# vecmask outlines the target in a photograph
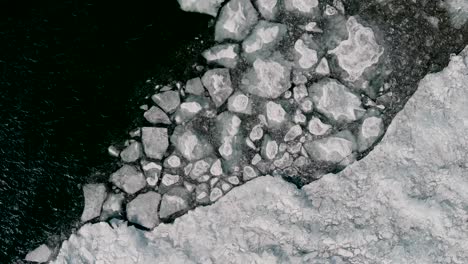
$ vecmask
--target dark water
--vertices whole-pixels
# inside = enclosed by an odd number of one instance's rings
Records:
[[[81,213],[83,200],[80,184],[90,181],[89,176],[98,171],[110,172],[117,165],[106,153],[107,145],[124,139],[139,115],[138,107],[148,90],[145,80],[152,76],[157,81],[181,79],[190,72],[188,66],[198,59],[194,56],[208,43],[202,44],[193,38],[199,34],[207,36],[209,17],[179,11],[177,1],[75,1],[3,1],[0,5],[0,225],[0,263],[19,263],[28,251],[51,238],[57,242],[69,235]]]

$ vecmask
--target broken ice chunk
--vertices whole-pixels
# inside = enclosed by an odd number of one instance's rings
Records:
[[[228,192],[232,187],[229,183],[223,182],[221,182],[221,188],[223,192]]]
[[[219,114],[216,120],[216,125],[219,131],[219,138],[218,140],[222,143],[218,150],[221,155],[225,160],[236,161],[240,157],[241,153],[241,142],[243,141],[241,137],[237,135],[240,129],[241,121],[239,117],[229,112],[224,112]]]
[[[213,202],[217,201],[218,199],[222,197],[223,193],[222,190],[216,187],[211,190],[210,197],[210,201]]]
[[[304,113],[308,113],[312,112],[313,108],[313,100],[312,102],[311,98],[304,98],[300,103],[300,108]]]
[[[189,102],[185,102],[181,104],[179,108],[175,114],[175,118],[174,118],[177,124],[180,124],[186,122],[190,120],[194,117],[202,110],[202,107],[199,102],[193,101]]]
[[[195,195],[196,202],[200,204],[206,204],[210,202],[209,196],[209,192],[210,193],[208,184],[204,183],[201,183],[203,184],[199,184],[196,188]]]
[[[124,196],[122,193],[114,194],[116,193],[113,193],[109,194],[102,207],[102,211],[100,219],[103,221],[113,217],[119,216],[121,214],[122,210],[122,204],[124,200]]]
[[[141,166],[142,168],[147,181],[148,185],[152,186],[156,186],[159,180],[161,173],[162,169],[161,165],[158,164],[154,162],[151,162],[143,160],[142,162],[141,160]]]
[[[339,66],[345,71],[347,75],[344,79],[350,82],[355,82],[363,75],[367,68],[371,67],[373,65],[378,63],[379,59],[384,52],[384,48],[377,43],[374,33],[371,28],[364,26],[357,21],[355,17],[351,16],[346,23],[347,30],[349,34],[348,39],[343,41],[334,49],[328,52],[336,56]]]
[[[324,32],[318,27],[318,26],[316,22],[310,22],[304,26],[304,29],[309,32],[320,33]]]
[[[255,95],[265,98],[276,99],[291,87],[290,78],[291,66],[289,62],[285,61],[282,57],[278,55],[266,59],[258,58],[253,62],[253,67],[243,74],[240,88],[246,92]]]
[[[234,68],[237,66],[239,49],[239,44],[222,44],[213,47],[203,52],[202,55],[207,61],[209,63],[213,63],[228,68]]]
[[[306,86],[304,85],[299,85],[293,88],[294,98],[297,103],[300,103],[302,100],[303,99],[308,96],[308,92]]]
[[[147,157],[154,159],[158,159],[158,160],[162,159],[169,145],[168,140],[168,132],[167,128],[151,127],[142,127],[142,140],[144,151]]]
[[[139,195],[127,204],[126,209],[127,217],[128,221],[142,226],[146,228],[151,229],[155,227],[159,224],[159,220],[158,213],[159,203],[161,199],[161,195],[153,191],[147,192]]]
[[[316,117],[312,117],[308,124],[308,131],[312,134],[316,136],[320,136],[326,134],[331,128],[331,126],[327,124],[324,124],[320,119]]]
[[[175,187],[170,190],[165,194],[162,197],[160,208],[159,215],[161,219],[167,219],[173,217],[179,216],[184,213],[188,210],[190,205],[189,202],[189,197],[190,195],[186,189],[181,187]]]
[[[256,5],[258,10],[263,17],[264,18],[270,20],[275,20],[279,10],[279,5],[278,0],[256,0]]]
[[[181,177],[179,175],[169,174],[164,174],[164,175],[161,182],[163,186],[169,187],[177,184],[181,182]]]
[[[315,71],[318,75],[325,76],[329,75],[330,74],[330,70],[328,62],[326,58],[324,58],[326,57],[322,58],[320,62],[317,66],[315,70]]]
[[[49,247],[44,244],[43,244],[31,251],[26,255],[25,260],[27,261],[40,263],[44,263],[48,261],[52,255],[52,251]]]
[[[210,169],[210,173],[215,176],[219,176],[223,174],[222,164],[221,159],[217,159],[212,165]]]
[[[344,161],[349,157],[353,155],[353,151],[356,150],[356,145],[354,137],[349,131],[343,131],[338,134],[322,139],[314,141],[309,141],[304,144],[304,146],[311,158],[315,160],[320,161],[336,164],[338,164]]]
[[[271,139],[268,135],[266,135],[262,143],[262,148],[261,153],[263,157],[269,160],[273,160],[276,156],[278,152],[278,145],[276,141]]]
[[[252,108],[252,103],[249,97],[246,95],[240,92],[235,92],[228,100],[228,110],[232,112],[246,114],[251,114]]]
[[[154,106],[152,106],[149,110],[144,113],[144,118],[149,122],[152,124],[171,124],[171,122],[167,114],[158,107]]]
[[[221,6],[221,4],[226,1],[224,0],[178,0],[181,9],[188,12],[194,12],[206,14],[216,17],[218,12],[218,10]]]
[[[299,136],[302,134],[302,129],[300,125],[293,125],[295,126],[291,127],[284,137],[284,141],[287,142],[294,140]]]
[[[251,166],[245,166],[243,169],[243,179],[244,181],[248,181],[252,179],[257,177],[258,175],[257,171]]]
[[[186,181],[183,184],[183,185],[188,192],[193,192],[195,189],[195,185]]]
[[[238,185],[240,182],[238,177],[236,176],[231,176],[227,178],[227,181],[232,184],[234,185]]]
[[[229,3],[222,7],[215,26],[215,41],[222,41],[228,39],[240,41],[246,37],[253,26],[257,23],[258,17],[257,11],[255,9],[250,0],[230,0]]]
[[[319,8],[319,4],[318,0],[284,0],[284,4],[287,11],[293,12],[301,15],[309,17],[313,17],[319,15],[320,10]]]
[[[260,140],[263,136],[264,131],[261,125],[257,125],[252,128],[252,129],[249,136],[251,140],[255,142],[256,141]]]
[[[175,145],[176,149],[189,161],[198,160],[210,155],[213,151],[212,147],[204,137],[200,135],[196,134],[192,131],[184,126],[177,126],[174,131],[171,137],[171,143]]]
[[[305,124],[307,119],[305,115],[298,109],[297,109],[293,118],[293,121],[297,124]]]
[[[296,143],[290,144],[287,146],[287,151],[292,154],[296,154],[300,152],[302,145],[301,141]]]
[[[203,95],[204,93],[204,88],[201,79],[198,77],[197,77],[187,81],[185,89],[186,92],[191,94],[198,95]]]
[[[189,175],[193,180],[195,180],[197,179],[208,172],[210,168],[211,164],[205,160],[200,160],[196,162],[195,162],[193,167]]]
[[[175,155],[172,155],[165,159],[164,163],[165,167],[174,168],[179,168],[181,165],[181,161],[179,157]]]
[[[261,156],[257,153],[258,154],[255,154],[251,161],[252,166],[253,165],[257,165],[262,159]]]
[[[202,77],[202,81],[204,85],[208,91],[212,99],[216,106],[216,107],[220,107],[229,97],[232,94],[233,90],[231,82],[230,74],[228,69],[213,69],[206,72]]]
[[[296,55],[296,66],[302,69],[310,69],[317,64],[318,60],[318,54],[316,50],[316,48],[312,48],[307,45],[306,44],[303,39],[298,39],[295,43],[294,48]]]
[[[267,58],[283,38],[286,34],[287,30],[286,26],[282,24],[269,22],[262,20],[255,27],[251,34],[243,41],[242,46],[244,53],[244,55],[249,62],[253,62],[257,57]]]
[[[270,101],[266,103],[266,115],[269,127],[277,127],[284,123],[287,119],[286,117],[287,115],[286,111],[285,111],[281,105],[272,101]]]
[[[134,141],[125,149],[120,154],[122,161],[129,163],[137,161],[142,155],[142,147],[140,142]]]
[[[109,156],[110,155],[114,157],[119,157],[120,153],[120,149],[119,151],[115,146],[109,146],[108,149]]]
[[[337,81],[332,79],[327,78],[315,83],[309,88],[309,92],[315,105],[317,110],[328,118],[335,122],[351,122],[359,119],[364,115],[364,110],[361,106],[361,101],[359,97],[354,94],[346,87]]]
[[[116,186],[124,191],[129,194],[133,194],[139,191],[146,186],[145,178],[141,172],[137,170],[134,166],[128,165],[123,165],[120,169],[113,173],[110,177],[110,181]]]
[[[177,91],[167,91],[165,92],[159,93],[152,96],[153,101],[167,113],[172,113],[176,110],[180,103],[180,99],[179,94]]]
[[[88,221],[99,216],[101,211],[101,207],[107,195],[106,188],[104,184],[87,184],[83,186],[83,191],[85,200],[85,204],[83,212],[81,216],[81,221],[84,222]]]
[[[367,149],[382,135],[384,131],[384,127],[383,120],[379,117],[370,116],[364,119],[359,129],[358,137],[358,141],[359,151],[361,152]]]
[[[283,169],[292,165],[293,161],[293,159],[289,153],[287,152],[285,152],[282,157],[274,161],[274,165],[278,168]]]

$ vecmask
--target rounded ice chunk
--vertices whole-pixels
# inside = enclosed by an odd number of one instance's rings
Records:
[[[362,104],[360,98],[353,93],[346,87],[344,85],[333,79],[327,78],[313,84],[309,89],[309,95],[311,96],[317,110],[318,111],[334,122],[350,122],[355,121],[361,118],[365,111],[361,106]]]
[[[255,95],[265,98],[275,99],[279,97],[291,87],[290,79],[291,65],[280,56],[275,56],[266,59],[258,58],[253,62],[253,67],[243,74],[240,88],[246,92]]]

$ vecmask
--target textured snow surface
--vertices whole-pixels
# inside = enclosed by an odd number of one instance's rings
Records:
[[[454,56],[449,66],[443,72],[429,75],[421,81],[419,88],[404,108],[394,119],[381,143],[364,159],[354,163],[338,174],[329,174],[299,190],[295,186],[280,179],[268,176],[256,178],[240,187],[234,189],[211,206],[198,208],[175,220],[174,224],[161,224],[151,232],[141,231],[124,223],[114,224],[114,228],[106,223],[86,224],[63,245],[55,263],[420,263],[468,263],[468,151],[468,105],[466,101],[468,95],[468,48],[459,56]]]
[[[466,0],[445,0],[444,5],[448,12],[450,12],[452,25],[456,28],[461,28],[467,21],[468,23],[468,1]]]

